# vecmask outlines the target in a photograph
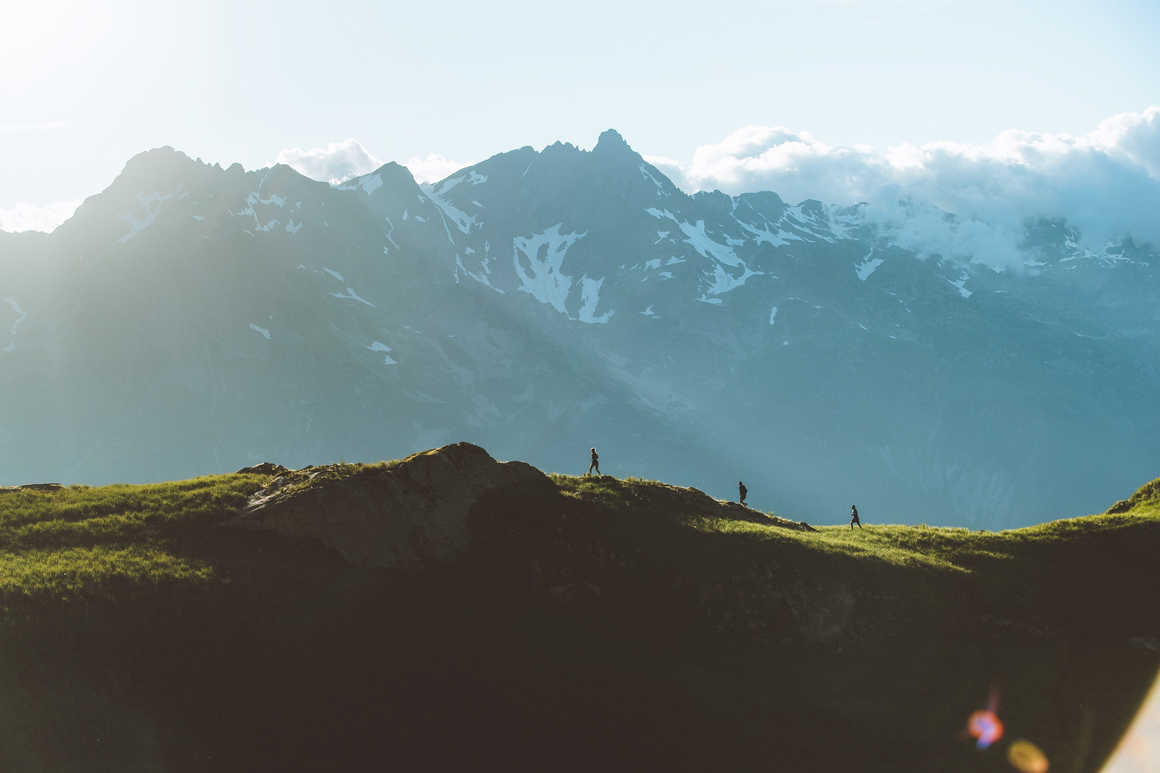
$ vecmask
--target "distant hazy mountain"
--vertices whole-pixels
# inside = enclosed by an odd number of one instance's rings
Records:
[[[502,458],[524,458],[546,469],[582,472],[595,445],[606,473],[686,481],[726,497],[745,479],[753,504],[801,519],[836,522],[857,502],[864,519],[1001,527],[1102,507],[1112,495],[1154,475],[1160,450],[1158,255],[1128,241],[1091,254],[1063,221],[1028,222],[1025,246],[1035,265],[1016,275],[900,249],[856,207],[784,202],[775,193],[686,195],[610,130],[590,152],[563,144],[505,152],[424,188],[395,163],[336,187],[309,180],[284,165],[251,172],[205,165],[166,147],[136,156],[117,179],[52,234],[0,234],[0,482],[168,479],[270,459],[289,465],[384,458],[457,440],[480,442]]]

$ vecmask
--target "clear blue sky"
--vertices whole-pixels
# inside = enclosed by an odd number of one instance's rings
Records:
[[[745,125],[781,125],[809,132],[827,143],[883,147],[903,142],[985,142],[1007,128],[1083,134],[1110,115],[1160,103],[1160,5],[1153,0],[1009,3],[986,0],[825,0],[635,3],[458,2],[170,2],[37,0],[8,6],[0,35],[0,208],[82,198],[106,186],[131,155],[165,143],[207,160],[255,167],[270,163],[284,147],[314,147],[353,137],[383,161],[436,153],[468,162],[527,143],[538,147],[560,138],[589,147],[602,129],[615,126],[641,152],[679,159]]]

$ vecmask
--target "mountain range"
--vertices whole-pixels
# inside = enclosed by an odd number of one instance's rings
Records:
[[[606,474],[680,480],[726,496],[744,479],[754,504],[798,520],[838,522],[855,502],[864,520],[1005,528],[1102,507],[1112,495],[1153,474],[1160,436],[1154,402],[1160,380],[1160,254],[1127,238],[1092,252],[1065,220],[1048,216],[1025,223],[1026,270],[995,271],[983,261],[920,254],[903,247],[860,206],[784,201],[774,192],[685,194],[610,129],[589,152],[563,143],[502,153],[426,186],[394,162],[337,186],[308,179],[283,164],[252,171],[203,163],[167,147],[142,153],[53,233],[0,233],[0,483],[50,479],[72,482],[173,479],[270,459],[296,468],[323,460],[374,460],[464,439],[560,472],[582,473],[595,446]]]

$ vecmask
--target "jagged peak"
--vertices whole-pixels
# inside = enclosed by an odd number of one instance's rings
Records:
[[[544,148],[542,154],[547,155],[555,153],[576,153],[580,152],[578,147],[569,142],[557,141]]]
[[[619,132],[614,129],[607,129],[599,135],[594,151],[598,153],[621,152],[633,152],[631,148]]]
[[[411,171],[405,166],[394,161],[390,161],[382,165],[369,174],[379,174],[384,180],[399,181],[417,187],[417,184]],[[363,175],[364,178],[369,175]]]
[[[121,173],[120,177],[135,177],[145,175],[167,175],[180,170],[206,165],[202,162],[196,161],[183,152],[175,149],[171,146],[161,146],[136,154],[127,161]]]

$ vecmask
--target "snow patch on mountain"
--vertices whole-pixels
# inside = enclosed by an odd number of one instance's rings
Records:
[[[393,234],[395,229],[393,222],[389,217],[385,217],[384,219],[387,225],[387,229],[384,235],[387,241],[389,241],[397,250],[399,246],[393,238]],[[389,255],[389,250],[385,245],[382,252],[386,255]],[[403,214],[403,219],[407,220],[407,211],[405,210]]]
[[[654,310],[654,305],[649,305],[644,311],[638,312],[643,316],[654,318],[659,317]]]
[[[255,204],[260,204],[270,206],[284,207],[286,201],[285,197],[280,196],[276,194],[271,194],[265,199],[261,198],[261,185],[264,185],[265,179],[264,177],[258,191],[250,192],[247,196],[246,203],[252,207]]]
[[[444,217],[454,223],[457,229],[467,235],[478,221],[475,215],[470,215],[454,206],[451,202],[444,198],[441,191],[450,190],[449,186],[441,186],[440,188],[432,190],[428,195],[429,200],[441,211]],[[414,219],[424,222],[419,215],[412,215]],[[449,240],[454,241],[448,232]]]
[[[834,205],[824,205],[814,201],[807,201],[787,209],[778,223],[785,223],[787,227],[797,232],[797,238],[807,241],[834,243],[840,240],[853,239],[852,229],[865,222],[860,210],[845,211]],[[787,238],[783,228],[782,238]]]
[[[350,287],[346,287],[344,293],[330,293],[331,296],[339,299],[352,300],[359,302],[375,309],[375,304],[361,297]]]
[[[870,250],[860,263],[855,265],[854,269],[860,281],[865,281],[884,263],[884,259],[878,258],[873,258],[874,250],[873,245]]]
[[[702,256],[711,258],[730,267],[744,266],[732,247],[713,240],[706,232],[704,220],[698,220],[695,225],[684,221],[679,221],[678,226],[686,237],[685,242],[690,244]]]
[[[490,280],[490,259],[485,258],[480,262],[481,272],[474,272],[468,269],[463,262],[461,255],[456,253],[456,266],[455,279],[458,284],[461,274],[465,275],[474,280],[501,294],[506,294],[503,290],[493,285]],[[465,252],[470,253],[474,252],[469,247]]]
[[[179,195],[184,187],[180,185],[173,193],[164,194],[157,192],[146,194],[138,193],[136,197],[139,206],[138,210],[123,216],[119,219],[126,221],[130,230],[118,239],[119,243],[124,244],[146,229],[154,223],[161,210],[162,203]]]
[[[833,235],[828,232],[828,222],[816,216],[810,211],[799,205],[788,210],[783,217],[790,227],[797,231],[801,239],[809,241],[823,241],[831,243],[836,241]]]
[[[672,220],[686,237],[683,241],[688,244],[701,256],[716,261],[711,271],[704,272],[703,277],[707,282],[702,296],[696,300],[711,303],[720,303],[720,299],[713,299],[710,297],[725,293],[744,285],[749,278],[762,273],[750,269],[738,256],[733,247],[744,244],[744,240],[731,239],[726,235],[726,244],[719,243],[708,234],[704,220],[697,220],[695,224],[678,219],[669,211],[656,208],[647,208],[645,212],[656,218]],[[739,275],[726,270],[723,266],[741,270]],[[671,278],[671,272],[664,272],[663,278]],[[674,259],[670,258],[669,265],[673,264]]]
[[[303,223],[299,222],[295,223],[293,219],[292,219],[287,222],[285,229],[286,233],[295,234],[302,228]]]
[[[758,245],[765,243],[775,247],[787,245],[791,241],[800,241],[801,237],[791,232],[779,228],[776,232],[772,230],[768,220],[762,215],[763,228],[744,221],[734,215],[734,219],[751,237]]]
[[[964,273],[958,280],[946,280],[949,284],[957,289],[961,297],[965,299],[970,298],[973,293],[973,291],[967,289],[965,286],[968,276]]]
[[[451,220],[462,233],[468,234],[473,226],[478,222],[476,216],[470,215],[454,206],[446,197],[448,192],[465,180],[469,180],[473,184],[486,181],[486,176],[472,172],[473,177],[462,174],[449,178],[427,192],[427,196],[439,209],[447,219]],[[415,219],[419,219],[419,215],[414,215]]]
[[[705,272],[701,277],[706,280],[704,296],[714,296],[724,294],[744,285],[749,278],[762,273],[750,270],[743,262],[741,275],[736,276],[728,272],[719,264],[714,264],[712,272]]]
[[[280,223],[279,219],[272,219],[265,223],[261,221],[256,209],[256,205],[276,206],[280,208],[284,207],[286,201],[284,197],[273,194],[266,198],[262,199],[261,188],[265,181],[264,177],[259,186],[259,190],[248,193],[245,201],[247,206],[235,212],[230,210],[230,214],[237,216],[252,217],[254,221],[254,230],[267,233],[274,229]],[[247,231],[252,236],[253,232]]]
[[[773,305],[770,312],[769,319],[769,325],[774,326],[775,322],[778,311],[778,306]]]
[[[384,365],[391,365],[398,364],[398,361],[392,358],[388,353],[392,351],[391,347],[377,340],[376,340],[366,347],[370,351],[375,352],[384,353]]]
[[[381,175],[377,174],[373,174],[360,179],[360,186],[367,195],[373,194],[377,190],[383,186]]]
[[[665,190],[661,182],[648,169],[645,163],[642,162],[639,166],[639,170],[642,176],[647,180],[652,182],[656,188],[656,192],[659,197],[666,197],[671,194]]]
[[[465,177],[462,173],[458,173],[433,186],[424,186],[424,189],[428,189],[432,195],[444,196],[460,184],[465,181]]]
[[[612,317],[614,312],[610,310],[598,316],[595,313],[599,300],[599,293],[604,281],[603,277],[599,279],[593,279],[585,275],[581,279],[581,306],[577,315],[579,321],[591,324],[605,324]]]
[[[565,313],[565,303],[572,286],[572,279],[564,274],[561,269],[566,252],[576,241],[585,236],[587,232],[562,234],[563,223],[558,223],[544,231],[525,237],[519,236],[513,237],[513,261],[515,272],[521,283],[519,290],[529,293],[540,302],[548,304],[561,313]]]
[[[27,314],[18,302],[16,298],[12,297],[5,297],[1,299],[16,313],[17,317],[10,327],[9,338],[9,343],[0,351],[7,352],[13,352],[15,349],[15,338],[17,329],[26,318]]]
[[[1112,241],[1106,241],[1099,252],[1079,244],[1076,232],[1072,231],[1067,234],[1063,247],[1070,253],[1059,260],[1060,263],[1071,262],[1083,260],[1092,261],[1104,266],[1109,266],[1119,263],[1135,263],[1124,254],[1122,242]]]
[[[383,182],[380,174],[375,173],[350,180],[340,185],[333,186],[335,190],[350,191],[362,190],[365,194],[370,195],[383,186]]]
[[[266,340],[271,340],[271,334],[269,330],[256,324],[251,322],[249,324],[249,328],[263,336]]]
[[[678,219],[669,211],[656,208],[648,208],[644,211],[657,219],[668,219],[675,223],[685,236],[684,242],[688,243],[701,255],[732,267],[738,267],[744,265],[731,246],[716,241],[707,234],[704,220],[699,220],[694,224]]]

